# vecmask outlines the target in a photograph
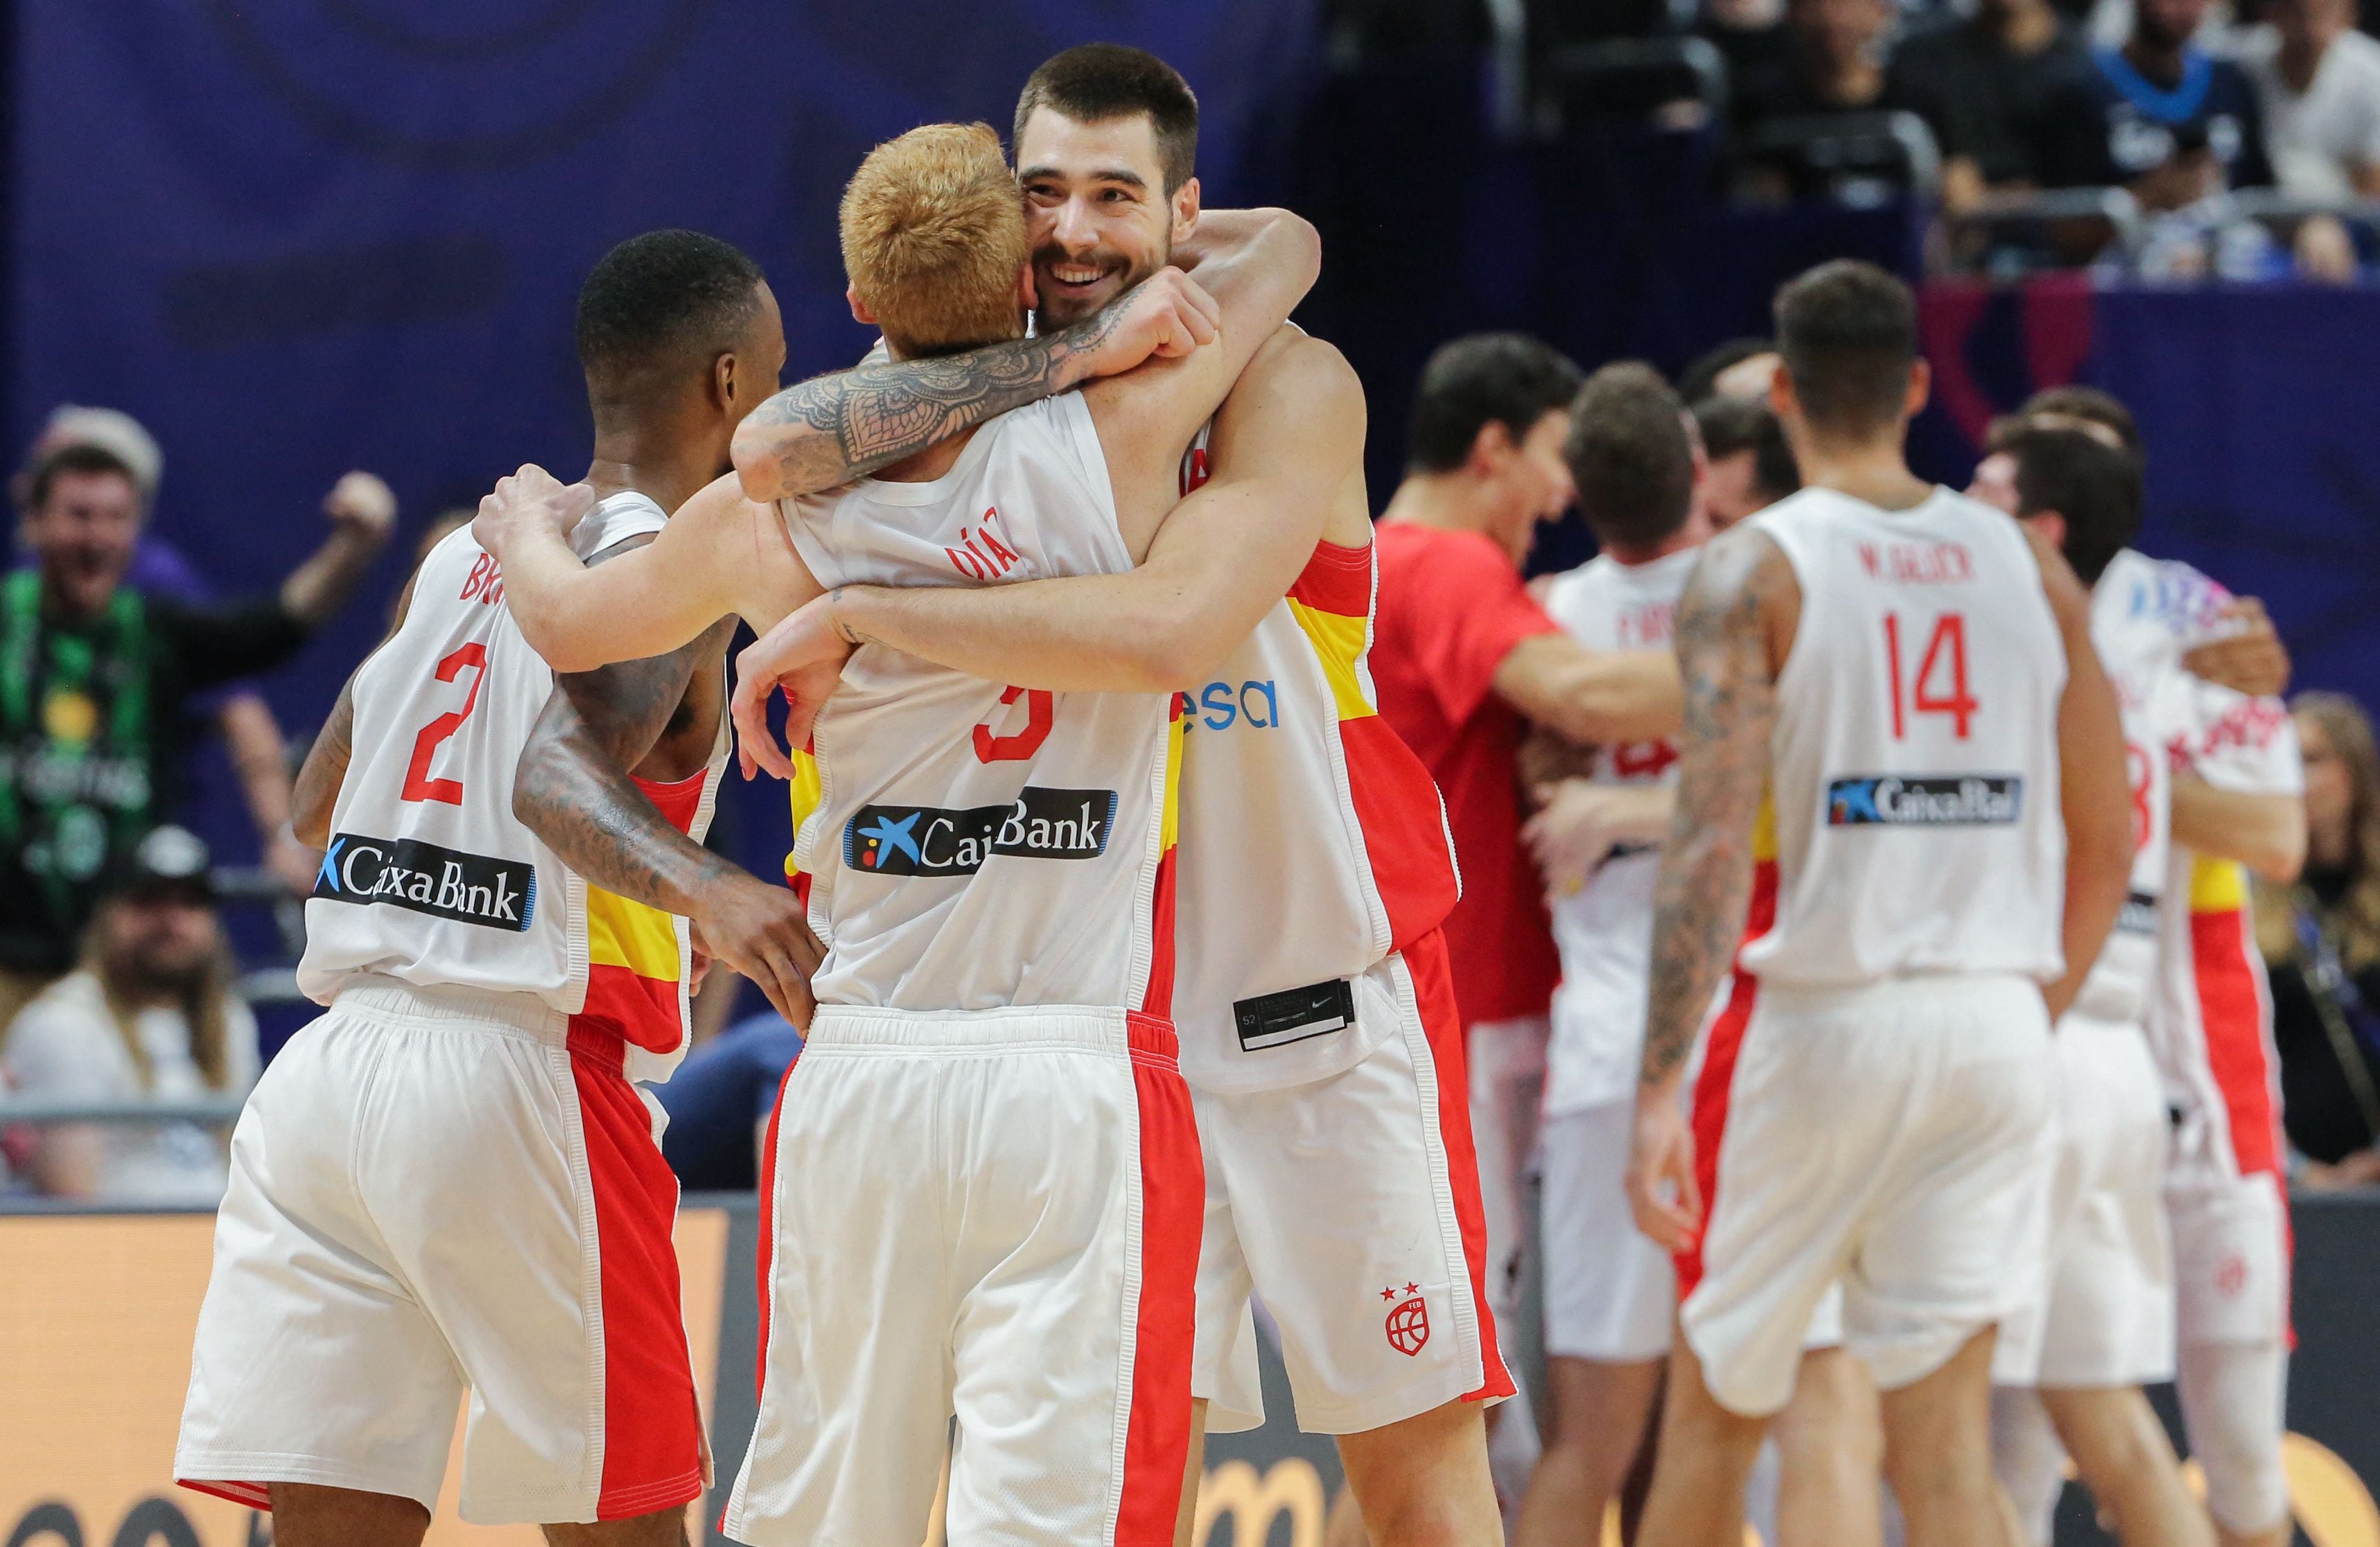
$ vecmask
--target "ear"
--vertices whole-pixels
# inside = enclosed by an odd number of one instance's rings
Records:
[[[1028,313],[1038,312],[1038,286],[1033,265],[1029,260],[1021,265],[1018,283],[1018,303],[1023,311]]]
[[[1781,360],[1771,377],[1767,395],[1769,406],[1782,422],[1791,422],[1799,416],[1798,398],[1790,371]]]
[[[1492,476],[1509,463],[1516,452],[1516,445],[1508,427],[1500,420],[1491,419],[1482,425],[1475,436],[1465,464],[1467,469],[1483,476]]]
[[[736,402],[738,382],[737,355],[733,351],[726,351],[716,357],[713,363],[710,385],[714,400],[721,408],[732,409]]]
[[[2068,523],[2062,514],[2055,510],[2045,510],[2030,516],[2018,518],[2062,554],[2065,551],[2068,535]]]
[[[1930,399],[1931,381],[1930,362],[1921,357],[1912,362],[1904,407],[1904,416],[1912,419],[1922,412]]]
[[[1198,179],[1194,177],[1185,181],[1172,196],[1172,243],[1178,244],[1186,241],[1196,227],[1200,212],[1201,189]]]
[[[854,319],[867,326],[874,327],[879,325],[871,309],[863,301],[855,286],[848,286],[845,293],[848,305]]]

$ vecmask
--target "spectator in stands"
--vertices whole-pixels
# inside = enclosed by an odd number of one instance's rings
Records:
[[[2284,1123],[2292,1147],[2307,1159],[2298,1180],[2315,1188],[2380,1183],[2380,761],[2371,721],[2352,700],[2333,693],[2307,692],[2291,702],[2306,774],[2307,861],[2298,883],[2285,890],[2261,886],[2256,913],[2259,940],[2268,966],[2281,1070]]]
[[[1703,497],[1714,530],[1721,530],[1800,490],[1798,468],[1777,417],[1766,402],[1751,398],[1714,396],[1694,407],[1693,413],[1708,465]]]
[[[369,474],[347,474],[324,501],[333,535],[269,597],[206,608],[142,594],[125,583],[145,516],[137,473],[119,455],[81,442],[57,448],[36,463],[23,483],[21,530],[40,566],[0,580],[0,1018],[8,1016],[67,969],[96,900],[96,882],[110,860],[129,853],[148,831],[175,813],[191,697],[207,688],[266,670],[286,660],[338,605],[389,535],[396,510],[385,485]]]
[[[114,866],[83,944],[82,965],[26,1005],[6,1029],[0,1065],[19,1095],[76,1102],[136,1103],[242,1095],[254,1083],[259,1068],[256,1022],[234,989],[231,959],[213,904],[205,844],[181,827],[153,828]],[[103,1202],[210,1206],[220,1201],[227,1176],[221,1141],[200,1124],[175,1122],[56,1124],[42,1128],[28,1166],[38,1190],[52,1196]]]
[[[805,1043],[802,1033],[771,1009],[735,1025],[693,1050],[668,1081],[653,1089],[670,1119],[662,1137],[663,1153],[683,1188],[691,1190],[752,1191],[758,1184],[760,1145],[785,1075]]]
[[[1779,57],[1747,67],[1734,88],[1734,109],[1739,127],[1747,130],[1776,120],[1886,110],[1902,105],[1893,94],[1886,66],[1895,17],[1892,0],[1788,0],[1785,47]]]
[[[2137,263],[2144,275],[2163,279],[2267,277],[2288,262],[2258,224],[2239,218],[2222,195],[2240,188],[2272,183],[2255,91],[2238,63],[2211,56],[2195,41],[2210,0],[2138,0],[2130,34],[2120,49],[2099,49],[2079,86],[2076,111],[2089,116],[2095,132],[2053,144],[2043,166],[2044,181],[2053,187],[2125,187],[2152,219]]]
[[[143,425],[121,410],[68,404],[55,408],[30,452],[18,483],[29,482],[33,469],[67,445],[88,445],[113,453],[133,471],[145,527],[123,582],[145,596],[197,604],[214,600],[212,589],[185,555],[145,526],[154,508],[163,472],[163,449]],[[261,840],[261,864],[294,892],[310,887],[316,857],[285,830],[292,813],[293,761],[277,718],[254,683],[236,682],[217,690],[211,708]],[[38,555],[21,550],[18,567],[38,567]]]
[[[2097,127],[2081,107],[2082,83],[2095,67],[2080,34],[2045,0],[1982,0],[1971,20],[1910,38],[1897,48],[1890,61],[1891,94],[1927,121],[1943,157],[1942,201],[1953,213],[1973,207],[1989,191],[2027,189],[2043,185],[2045,166],[2076,159]]]
[[[2265,25],[2252,30],[2240,57],[2262,107],[2272,167],[2282,190],[2304,199],[2325,201],[2380,197],[2380,42],[2357,30],[2358,0],[2273,0],[2265,9]]]
[[[1706,0],[1695,30],[1718,47],[1727,63],[1730,79],[1738,82],[1784,58],[1789,50],[1784,21],[1785,0]]]

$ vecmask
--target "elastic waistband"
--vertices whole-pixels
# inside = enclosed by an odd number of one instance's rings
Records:
[[[1172,1024],[1164,1017],[1113,1008],[1061,1005],[1004,1007],[979,1011],[922,1012],[868,1006],[820,1006],[805,1041],[805,1052],[834,1048],[857,1049],[974,1051],[1059,1047],[1079,1048],[1173,1062],[1178,1058],[1178,1042]]]
[[[447,985],[425,987],[393,979],[377,977],[356,980],[340,989],[331,1007],[334,1012],[363,1015],[376,1020],[397,1020],[450,1029],[482,1030],[527,1038],[557,1046],[570,1045],[570,1017],[531,993],[482,990]]]
[[[1884,1005],[1962,999],[1980,993],[2001,993],[2020,990],[2039,997],[2040,986],[2034,979],[2016,973],[1915,973],[1862,982],[1827,983],[1775,982],[1764,978],[1757,981],[1760,998],[1780,1006],[1799,1008],[1855,1004]]]

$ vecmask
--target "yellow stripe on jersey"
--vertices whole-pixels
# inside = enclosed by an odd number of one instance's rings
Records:
[[[587,901],[589,965],[624,968],[642,978],[674,983],[679,977],[680,952],[673,917],[666,913],[589,885]]]
[[[1173,849],[1177,845],[1180,810],[1179,794],[1183,761],[1185,749],[1185,735],[1189,722],[1185,697],[1177,693],[1173,700],[1167,738],[1166,767],[1161,822],[1160,855]]]
[[[1752,855],[1755,862],[1774,862],[1779,857],[1776,813],[1772,794],[1765,790],[1756,816],[1752,841]]]
[[[790,754],[795,774],[789,785],[792,828],[797,844],[803,824],[822,804],[822,781],[815,753],[807,749],[796,749]],[[800,873],[793,852],[789,851],[784,861],[784,872],[790,878]]]
[[[1356,667],[1365,651],[1369,621],[1366,617],[1328,612],[1308,605],[1293,596],[1287,600],[1293,615],[1309,640],[1330,685],[1339,717],[1342,721],[1364,718],[1378,713],[1376,707],[1366,698]]]
[[[2249,894],[2245,868],[2237,861],[2195,856],[2190,883],[2190,910],[2194,914],[2238,912],[2245,907]]]

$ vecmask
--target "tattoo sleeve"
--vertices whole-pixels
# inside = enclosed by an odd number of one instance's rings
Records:
[[[1648,1017],[1640,1078],[1648,1086],[1670,1081],[1682,1065],[1740,939],[1751,889],[1753,834],[1767,784],[1776,696],[1766,628],[1780,588],[1791,585],[1790,566],[1766,536],[1747,530],[1716,540],[1707,547],[1677,612],[1673,636],[1685,693],[1678,785],[1670,834],[1658,867]]]
[[[1052,396],[1087,378],[1088,357],[1118,323],[1112,306],[1075,325],[1042,336],[1011,341],[952,356],[903,361],[870,360],[846,372],[818,377],[782,391],[755,408],[735,435],[735,460],[747,497],[766,501],[829,489],[889,465],[1009,410]]]
[[[674,827],[637,786],[630,773],[652,749],[685,703],[695,671],[719,668],[735,625],[730,618],[672,653],[561,676],[529,737],[516,774],[514,813],[577,873],[607,891],[678,915],[691,915],[699,893],[719,878],[745,873]],[[589,562],[598,563],[651,540],[640,537],[606,550]]]
[[[304,842],[318,848],[327,844],[335,803],[351,759],[354,713],[352,675],[311,746],[296,779],[292,796],[292,832]]]

